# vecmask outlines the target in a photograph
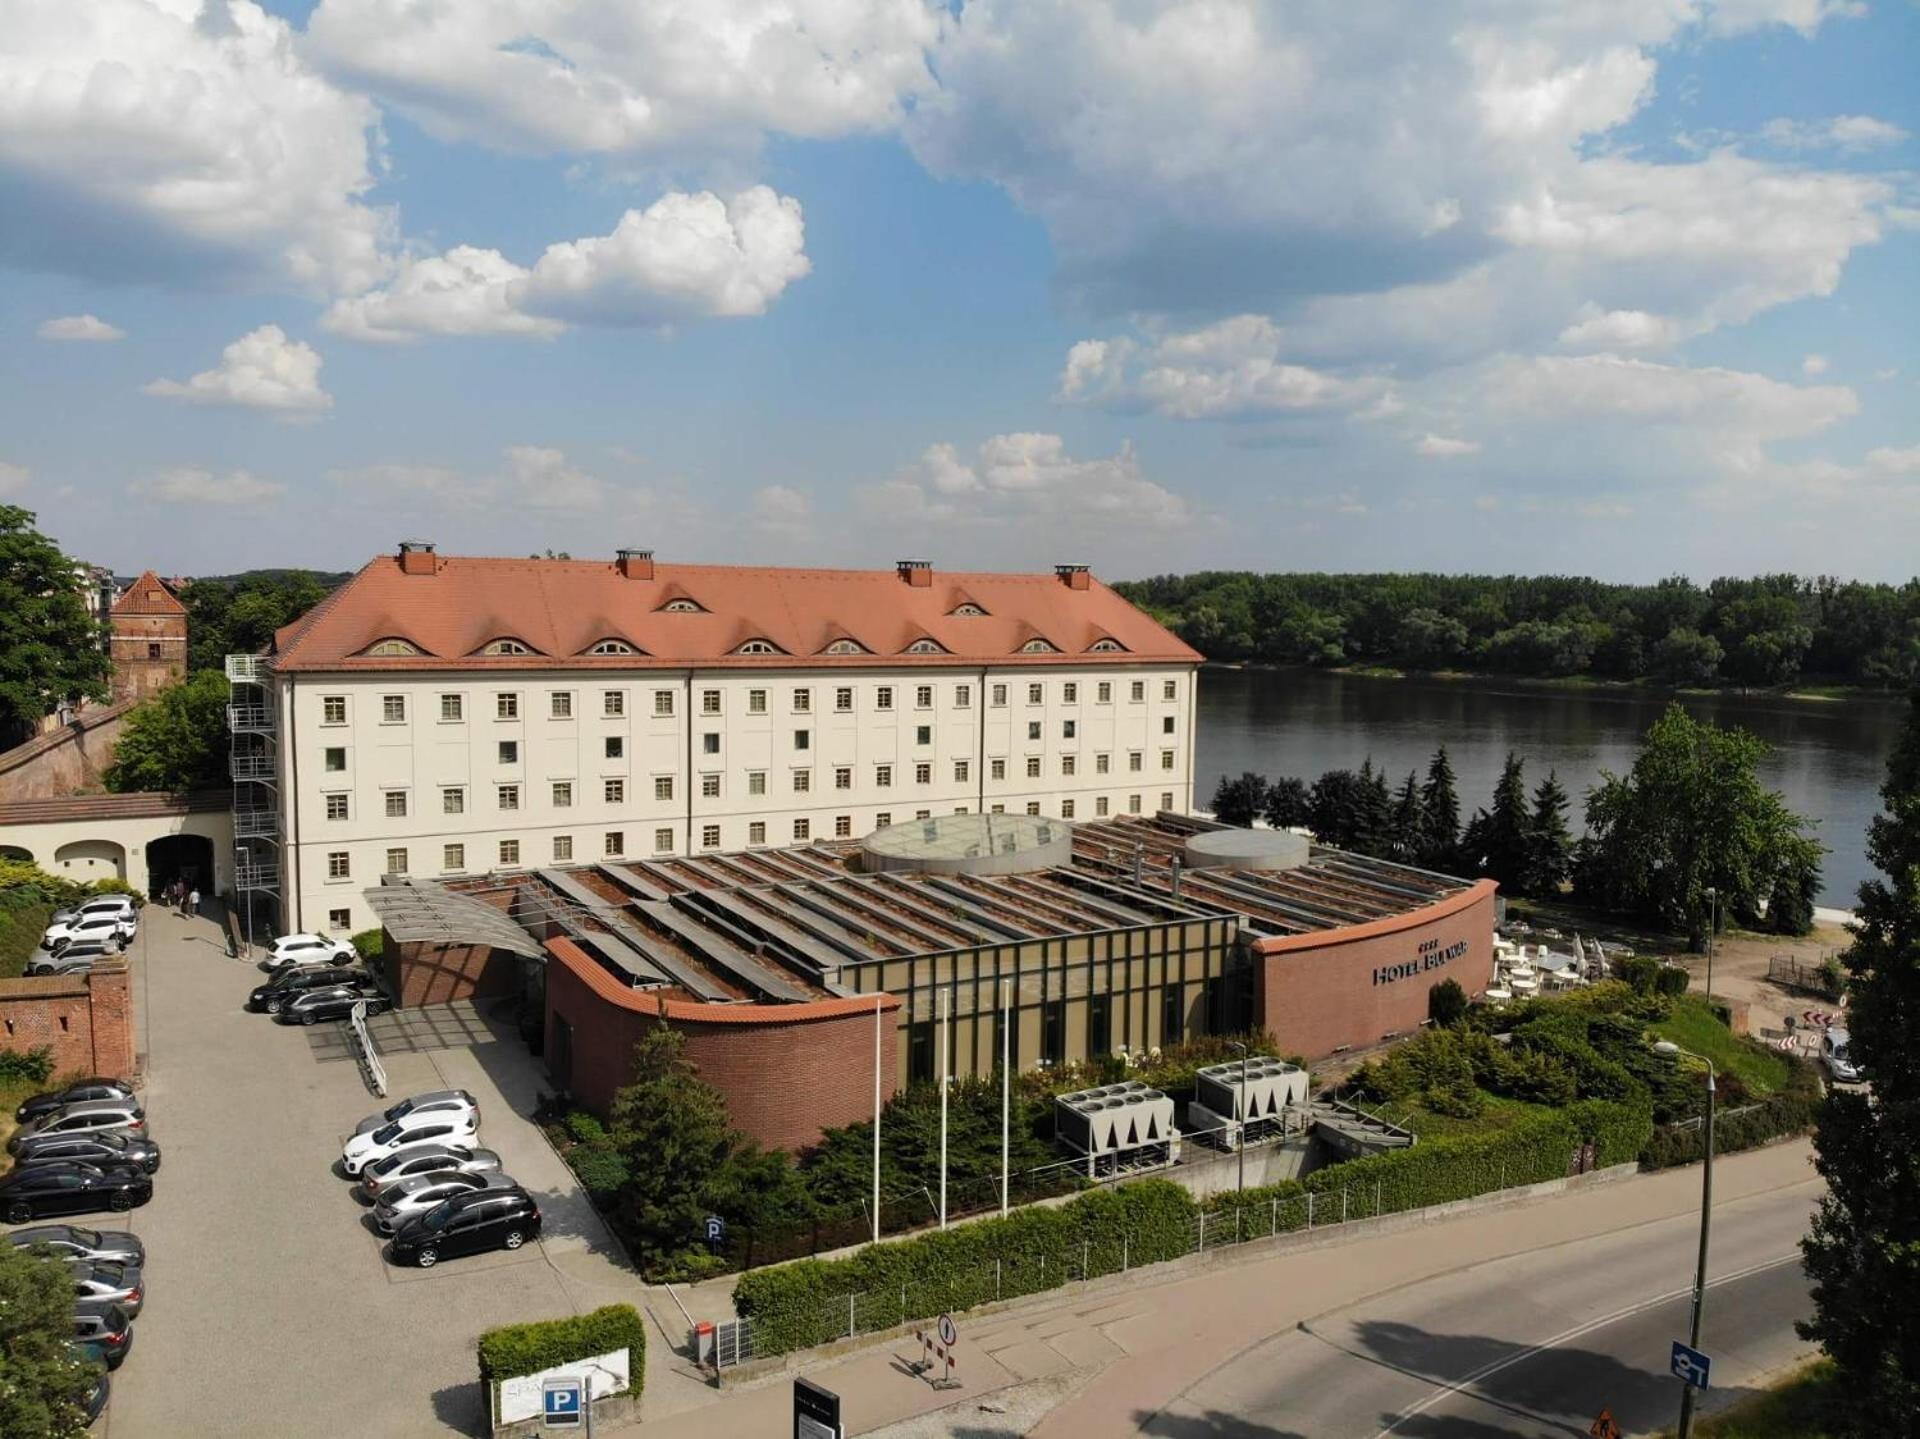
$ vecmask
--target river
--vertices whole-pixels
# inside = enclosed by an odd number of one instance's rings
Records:
[[[1357,767],[1370,756],[1396,787],[1411,767],[1423,775],[1432,752],[1444,742],[1455,769],[1464,817],[1488,803],[1508,751],[1526,759],[1529,789],[1553,769],[1573,799],[1570,826],[1579,834],[1585,794],[1603,769],[1622,774],[1631,766],[1644,732],[1673,697],[1657,691],[1539,687],[1487,678],[1469,681],[1371,678],[1309,670],[1244,670],[1209,668],[1201,673],[1195,799],[1204,806],[1222,775],[1251,771],[1313,779],[1330,768]],[[1804,701],[1727,694],[1681,697],[1695,717],[1746,729],[1773,746],[1761,773],[1796,812],[1816,822],[1816,834],[1828,847],[1820,903],[1851,908],[1858,885],[1872,869],[1864,853],[1866,823],[1880,808],[1878,790],[1904,715],[1904,700],[1892,698]]]

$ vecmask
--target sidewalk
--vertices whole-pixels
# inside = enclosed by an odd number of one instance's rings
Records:
[[[911,1337],[876,1340],[849,1354],[800,1361],[799,1371],[842,1396],[847,1433],[864,1434],[951,1407],[951,1420],[985,1432],[982,1402],[1025,1412],[1005,1433],[1027,1428],[1039,1439],[1131,1433],[1138,1413],[1156,1411],[1230,1357],[1219,1336],[1236,1335],[1233,1351],[1320,1314],[1390,1290],[1504,1257],[1548,1249],[1698,1211],[1698,1171],[1678,1169],[1563,1195],[1498,1205],[1426,1224],[1409,1215],[1235,1248],[1220,1262],[1179,1267],[1042,1296],[984,1317],[959,1316],[960,1390],[936,1392],[905,1366],[917,1353]],[[717,1391],[709,1389],[702,1405],[659,1414],[648,1397],[646,1427],[608,1428],[605,1433],[659,1439],[732,1438],[789,1432],[791,1408],[790,1376],[777,1374]],[[1716,1208],[1792,1186],[1817,1187],[1806,1143],[1797,1142],[1721,1159],[1716,1167]]]

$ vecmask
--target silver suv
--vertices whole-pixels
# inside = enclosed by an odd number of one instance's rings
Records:
[[[66,1105],[16,1132],[7,1142],[8,1153],[17,1155],[25,1142],[39,1135],[114,1132],[146,1134],[144,1109],[136,1099],[81,1101]]]

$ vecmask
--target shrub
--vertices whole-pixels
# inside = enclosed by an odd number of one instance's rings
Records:
[[[640,1394],[644,1376],[645,1330],[639,1315],[631,1305],[615,1304],[578,1316],[505,1326],[481,1334],[477,1345],[481,1383],[490,1384],[625,1348],[630,1351],[631,1393]]]
[[[50,1079],[53,1070],[52,1051],[49,1046],[41,1046],[28,1051],[0,1050],[0,1082],[21,1081],[44,1083]]]
[[[384,953],[384,931],[378,927],[357,933],[351,936],[351,942],[363,961],[371,963],[382,958]]]
[[[1644,956],[1628,956],[1613,961],[1614,973],[1637,993],[1647,995],[1655,992],[1662,966],[1658,960]]]
[[[1837,1001],[1844,997],[1846,986],[1846,973],[1839,959],[1832,955],[1827,955],[1821,962],[1817,968],[1823,991],[1828,998]]]
[[[143,908],[147,901],[146,896],[124,880],[114,876],[96,879],[85,887],[90,895],[101,895],[116,894],[129,896],[136,910]]]
[[[626,1159],[617,1151],[607,1147],[582,1145],[572,1150],[567,1157],[572,1169],[596,1206],[610,1203],[628,1179],[630,1172]]]
[[[574,1110],[567,1115],[564,1122],[566,1130],[575,1141],[584,1145],[599,1143],[606,1140],[607,1132],[600,1120],[586,1111]]]
[[[0,909],[0,977],[18,977],[23,973],[28,959],[36,950],[54,911],[54,904],[41,901],[12,910]]]
[[[1685,969],[1676,966],[1660,966],[1654,984],[1654,994],[1666,998],[1675,998],[1686,993],[1690,983],[1690,977]]]
[[[1795,1058],[1786,1085],[1740,1112],[1716,1114],[1714,1153],[1719,1156],[1755,1147],[1780,1137],[1803,1133],[1812,1128],[1822,1099],[1821,1084],[1813,1066]],[[1652,1130],[1641,1151],[1641,1162],[1651,1170],[1699,1161],[1705,1154],[1705,1133],[1703,1125],[1663,1125]],[[1722,1085],[1734,1076],[1723,1076]]]
[[[1451,1027],[1464,1016],[1468,1007],[1468,998],[1464,990],[1456,980],[1447,979],[1429,989],[1429,1017],[1436,1026]]]

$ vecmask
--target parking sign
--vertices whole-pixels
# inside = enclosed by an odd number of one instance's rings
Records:
[[[544,1429],[570,1429],[582,1426],[585,1401],[585,1382],[578,1377],[548,1378],[542,1384],[542,1420]]]
[[[1704,1391],[1709,1387],[1710,1357],[1677,1340],[1673,1342],[1670,1362],[1671,1372],[1691,1386]]]

